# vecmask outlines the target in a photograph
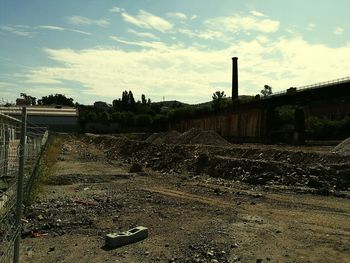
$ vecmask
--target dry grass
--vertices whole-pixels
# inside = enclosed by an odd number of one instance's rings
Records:
[[[30,204],[34,201],[42,191],[45,184],[48,179],[52,174],[53,169],[52,168],[55,164],[57,162],[57,158],[60,152],[62,144],[62,140],[59,136],[53,135],[48,143],[48,147],[44,152],[42,157],[39,163],[39,166],[36,174],[32,175],[34,176],[26,202]]]

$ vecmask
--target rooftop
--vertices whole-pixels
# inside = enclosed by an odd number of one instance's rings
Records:
[[[60,107],[60,108],[53,106],[27,106],[27,115],[32,116],[71,116],[73,117],[78,116],[78,111],[76,108],[72,107]],[[22,107],[18,106],[9,106],[11,107],[0,106],[0,113],[1,113],[9,115],[20,115],[22,111]]]

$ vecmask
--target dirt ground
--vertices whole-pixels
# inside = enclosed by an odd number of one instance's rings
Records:
[[[274,187],[269,184],[249,184],[242,180],[225,179],[185,170],[175,171],[177,167],[170,166],[168,170],[149,160],[148,166],[144,161],[145,151],[140,158],[145,167],[142,172],[129,173],[130,164],[135,161],[127,151],[123,157],[115,153],[111,159],[111,151],[104,150],[105,144],[81,138],[65,136],[62,151],[55,166],[54,174],[49,180],[38,200],[26,209],[21,247],[21,262],[194,262],[350,262],[350,201],[346,194],[348,190],[344,189],[342,197],[331,195],[318,195],[302,185],[296,189],[291,182]],[[142,241],[115,249],[109,249],[104,246],[106,234],[123,231],[135,226],[146,226],[149,230],[149,237]],[[222,160],[222,150],[215,148],[215,152]],[[162,153],[154,156],[159,161]],[[286,149],[286,151],[300,151],[293,149]],[[199,149],[189,148],[194,151]],[[176,162],[176,158],[170,160]]]

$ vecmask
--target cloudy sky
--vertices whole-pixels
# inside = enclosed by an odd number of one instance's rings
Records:
[[[62,93],[81,103],[92,103],[97,100],[110,101],[120,97],[123,90],[132,90],[137,99],[143,94],[155,101],[174,99],[189,103],[209,101],[213,92],[221,90],[229,95],[231,84],[231,56],[239,57],[239,94],[258,94],[265,84],[272,86],[275,92],[294,86],[300,86],[350,76],[350,70],[350,2],[346,0],[295,0],[291,1],[271,0],[168,0],[62,0],[58,1],[30,0],[0,0],[0,99],[12,101],[22,92],[38,97],[56,93]]]

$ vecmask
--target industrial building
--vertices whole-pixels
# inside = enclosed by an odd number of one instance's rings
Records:
[[[52,131],[63,132],[72,132],[79,131],[78,115],[78,111],[75,107],[55,106],[27,106],[27,118],[29,123],[41,127],[45,127]],[[16,106],[12,106],[8,107],[4,106],[0,106],[0,113],[2,113],[21,120],[22,107]]]

